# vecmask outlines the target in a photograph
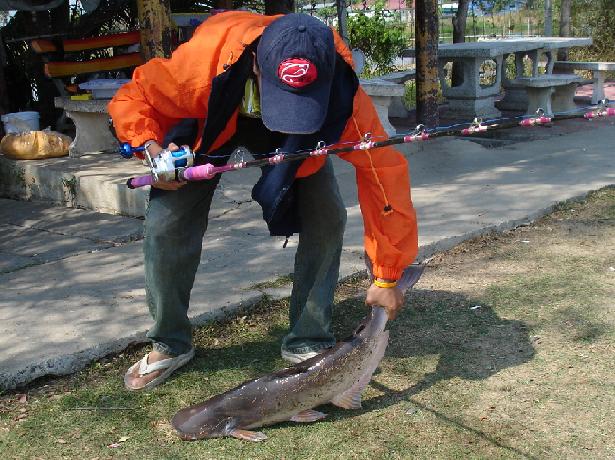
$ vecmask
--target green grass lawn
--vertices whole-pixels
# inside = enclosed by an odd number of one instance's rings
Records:
[[[244,381],[285,366],[279,355],[279,343],[287,327],[287,301],[263,300],[254,310],[196,330],[197,358],[166,384],[145,394],[124,391],[121,376],[127,367],[142,356],[146,348],[136,348],[95,363],[74,376],[37,382],[28,388],[0,396],[0,458],[85,459],[125,458],[129,459],[264,458],[278,459],[333,458],[381,459],[414,458],[615,458],[615,379],[613,371],[615,345],[615,188],[592,193],[586,201],[561,204],[554,213],[527,227],[475,239],[434,257],[415,290],[408,297],[406,308],[397,320],[389,324],[392,339],[381,367],[365,393],[363,410],[347,411],[328,406],[319,409],[329,414],[326,420],[310,424],[287,423],[262,429],[270,438],[262,443],[250,443],[228,438],[189,442],[179,441],[168,422],[178,409],[205,399]],[[360,296],[367,282],[359,278],[342,283],[337,292],[334,329],[339,337],[347,336],[365,312]]]

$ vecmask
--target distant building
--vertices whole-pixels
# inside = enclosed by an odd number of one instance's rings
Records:
[[[387,0],[386,3],[386,9],[393,10],[414,9],[415,5],[415,0]]]
[[[458,7],[458,3],[456,2],[446,2],[446,3],[441,1],[439,6],[441,12],[443,16],[449,16],[454,15],[457,11]]]

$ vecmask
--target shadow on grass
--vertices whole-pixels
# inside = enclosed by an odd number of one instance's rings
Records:
[[[448,380],[456,377],[466,380],[484,380],[504,369],[520,365],[531,360],[534,355],[534,349],[529,338],[528,327],[521,321],[500,318],[489,305],[480,305],[468,298],[454,293],[439,291],[414,291],[408,308],[398,324],[394,323],[390,325],[392,346],[388,348],[387,356],[391,358],[428,355],[439,355],[438,363],[435,370],[424,375],[422,379],[413,386],[402,392],[406,397],[420,392],[443,380]]]
[[[521,321],[501,318],[489,305],[478,304],[473,300],[459,294],[445,291],[415,290],[410,293],[404,310],[397,320],[389,324],[390,342],[385,357],[388,361],[387,370],[389,380],[397,378],[398,382],[410,381],[416,376],[415,382],[401,390],[393,389],[374,381],[369,384],[384,393],[380,396],[366,400],[361,411],[332,410],[332,420],[341,419],[388,407],[427,390],[439,382],[457,378],[465,380],[484,380],[507,368],[521,365],[531,360],[535,354],[528,332],[528,326]],[[527,458],[531,456],[492,437],[422,404],[412,401],[420,409],[430,412],[444,422],[472,433],[501,448],[509,450]],[[437,356],[437,363],[434,370],[424,373],[407,367],[420,361],[406,359],[431,356]],[[348,324],[352,315],[347,311],[339,318]],[[337,311],[347,309],[345,304],[353,302],[344,302]]]
[[[493,309],[486,305],[477,306],[472,299],[448,291],[414,290],[408,297],[406,307],[397,319],[389,324],[391,336],[386,355],[388,370],[399,377],[399,381],[409,381],[408,377],[419,377],[418,381],[402,391],[391,390],[380,386],[385,395],[366,401],[366,410],[381,408],[426,390],[439,382],[457,377],[466,380],[483,380],[506,368],[516,366],[531,360],[534,350],[529,338],[527,326],[521,321],[500,318]],[[198,370],[209,373],[230,368],[239,369],[254,377],[276,370],[280,366],[279,349],[281,339],[286,332],[281,326],[275,325],[259,336],[257,341],[248,341],[217,349],[200,349],[193,365],[183,372]],[[339,302],[334,309],[333,327],[337,337],[346,337],[352,332],[366,312],[362,298]],[[436,367],[433,371],[422,374],[415,369],[409,369],[408,358],[418,358],[437,354],[438,359]],[[354,412],[344,412],[352,417]]]
[[[403,358],[439,355],[436,369],[426,374],[412,386],[402,391],[385,391],[385,395],[369,401],[370,406],[407,398],[427,389],[440,381],[447,380],[457,377],[466,380],[483,380],[506,368],[516,366],[529,361],[534,356],[534,349],[529,338],[527,326],[521,321],[500,318],[489,305],[476,305],[473,300],[455,293],[445,291],[415,290],[409,295],[405,308],[396,320],[389,323],[390,341],[385,357],[389,362],[389,368],[402,378],[408,373],[408,364]],[[210,373],[219,370],[240,369],[255,377],[278,368],[280,364],[279,356],[280,342],[286,331],[279,325],[274,325],[253,341],[249,340],[222,348],[198,349],[195,361],[177,374],[198,370]],[[349,336],[366,312],[362,298],[348,300],[338,303],[334,309],[333,329],[337,337]]]

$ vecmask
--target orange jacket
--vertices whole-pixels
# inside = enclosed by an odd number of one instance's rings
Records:
[[[247,45],[255,41],[276,17],[237,11],[218,14],[210,18],[199,27],[190,41],[180,46],[169,59],[156,58],[135,69],[132,80],[118,91],[108,107],[119,140],[138,146],[151,139],[161,142],[166,132],[182,118],[198,118],[202,123],[209,113],[208,101],[213,79],[238,60]],[[364,222],[364,242],[366,251],[372,262],[374,275],[381,278],[398,279],[403,269],[415,259],[417,252],[417,229],[415,212],[411,201],[408,166],[404,157],[391,146],[372,150],[363,150],[339,155],[355,166],[359,200]],[[358,141],[368,132],[375,137],[387,137],[369,97],[359,86],[354,98],[353,114],[348,121],[339,142]],[[208,151],[216,150],[231,138],[236,128],[238,108]],[[314,173],[324,164],[325,157],[314,157],[304,160],[295,177],[305,177]],[[351,52],[339,36],[335,34],[336,51],[352,66]]]

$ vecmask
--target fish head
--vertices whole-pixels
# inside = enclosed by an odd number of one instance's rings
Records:
[[[181,410],[177,412],[171,421],[172,426],[178,433],[181,438],[185,440],[192,440],[227,436],[237,425],[236,419],[220,412],[216,406],[205,403],[189,407]]]

